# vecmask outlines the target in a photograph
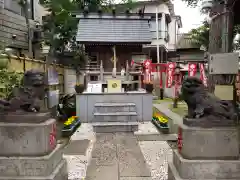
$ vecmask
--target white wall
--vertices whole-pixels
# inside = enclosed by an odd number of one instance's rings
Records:
[[[160,39],[159,40],[153,39],[151,45],[161,45],[165,46],[168,50],[172,51],[176,49],[176,43],[177,39],[176,38],[178,29],[177,25],[177,21],[176,17],[171,17],[172,20],[170,24],[169,23],[168,31],[170,40],[171,41],[167,42],[163,39],[158,38]],[[165,37],[165,31],[167,30],[166,25],[165,16],[166,14],[170,14],[170,12],[167,5],[163,3],[159,2],[162,3],[156,6],[157,5],[153,4],[145,5],[145,13],[156,13],[156,8],[158,12],[158,13],[162,13],[162,17],[160,21],[161,24],[160,27],[161,34],[159,34],[159,37]],[[141,7],[135,7],[137,8],[133,10],[133,12],[137,12],[137,10]]]
[[[178,31],[177,18],[175,17],[171,17],[172,20],[169,25],[169,32],[170,38],[168,44],[168,50],[172,51],[175,50],[176,50],[177,37]]]
[[[48,12],[39,4],[39,0],[35,0],[34,3],[34,20],[38,21],[41,25],[42,23],[42,16],[46,15]]]

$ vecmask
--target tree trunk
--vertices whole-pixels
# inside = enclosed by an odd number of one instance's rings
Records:
[[[218,15],[215,19],[213,19],[211,25],[210,23],[209,42],[209,54],[222,53],[226,53],[231,51],[232,47],[232,37],[233,17],[230,13],[230,16],[229,13],[225,13],[226,9],[224,9],[224,5],[221,4],[213,8],[213,14],[219,13],[223,13],[222,15]],[[226,85],[230,83],[226,80],[228,75],[209,75],[208,80],[208,85],[209,91],[213,93],[215,89],[215,85],[217,84]]]

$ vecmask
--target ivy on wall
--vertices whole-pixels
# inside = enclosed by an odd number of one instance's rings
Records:
[[[0,69],[0,98],[7,99],[15,87],[19,87],[21,85],[21,81],[23,76],[23,73],[13,72],[15,71],[10,71],[6,69]]]
[[[20,73],[13,71],[8,70],[8,63],[10,59],[10,57],[5,53],[5,49],[4,46],[0,46],[0,98],[7,99],[12,91],[13,91],[14,87],[18,86],[21,84],[21,80],[23,76],[23,73]]]

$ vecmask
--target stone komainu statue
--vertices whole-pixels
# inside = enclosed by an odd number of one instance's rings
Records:
[[[193,77],[187,77],[183,82],[181,90],[181,99],[185,101],[187,103],[188,109],[188,114],[184,119],[184,124],[191,126],[211,127],[214,126],[223,126],[232,125],[234,124],[236,119],[235,110],[234,106],[230,103],[226,101],[221,100],[214,95],[206,91],[206,90],[201,80],[197,78]]]
[[[45,74],[42,72],[34,70],[30,70],[25,72],[23,77],[22,82],[20,87],[14,87],[13,91],[7,100],[0,100],[0,111],[8,111],[13,112],[21,110],[21,111],[32,112],[39,112],[40,110],[40,104],[41,100],[43,100],[45,96],[46,88],[45,84],[46,80]]]

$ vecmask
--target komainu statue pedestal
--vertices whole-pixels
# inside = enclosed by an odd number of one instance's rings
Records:
[[[49,113],[19,113],[15,112],[10,114],[3,114],[4,118],[0,118],[0,180],[68,180],[67,164],[62,155],[63,153],[61,145],[57,145],[56,132],[56,119],[51,119]]]
[[[240,178],[239,142],[239,131],[237,127],[217,127],[209,128],[189,127],[185,125],[179,125],[178,142],[178,150],[173,150],[173,161],[169,162],[168,171],[168,180],[211,180],[215,179],[222,180],[239,180]]]

